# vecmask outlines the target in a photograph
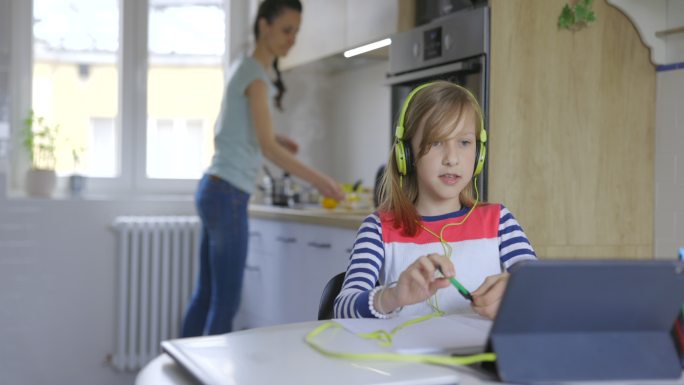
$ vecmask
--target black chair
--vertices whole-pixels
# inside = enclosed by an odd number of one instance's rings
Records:
[[[334,301],[341,289],[343,284],[346,272],[342,272],[337,274],[329,280],[323,290],[319,305],[318,320],[327,320],[333,318],[334,310]]]

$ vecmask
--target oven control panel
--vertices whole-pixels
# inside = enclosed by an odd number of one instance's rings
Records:
[[[479,8],[463,10],[443,17],[409,31],[393,35],[390,50],[390,75],[396,75],[442,64],[449,63],[484,54],[488,51],[489,10],[488,6]]]

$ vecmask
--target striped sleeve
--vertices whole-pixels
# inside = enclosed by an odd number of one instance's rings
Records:
[[[533,260],[537,258],[535,253],[527,237],[522,228],[513,215],[505,206],[501,205],[499,227],[498,232],[499,250],[500,260],[506,271],[513,265],[524,260]]]
[[[369,294],[378,281],[384,261],[384,248],[382,240],[382,228],[377,213],[374,213],[365,218],[358,231],[342,288],[334,303],[334,318],[374,318],[369,306]]]

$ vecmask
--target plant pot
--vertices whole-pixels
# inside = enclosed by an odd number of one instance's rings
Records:
[[[84,175],[74,174],[69,177],[69,192],[72,197],[80,197],[85,189],[87,179]]]
[[[31,169],[27,171],[26,178],[26,189],[27,195],[34,197],[42,197],[47,198],[51,197],[55,189],[57,178],[54,170]]]

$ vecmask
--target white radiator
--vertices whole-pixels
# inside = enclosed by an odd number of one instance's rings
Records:
[[[195,284],[197,273],[200,233],[200,222],[197,216],[123,216],[116,218],[113,225],[117,238],[116,242],[118,259],[116,333],[116,346],[112,361],[115,368],[122,370],[138,370],[160,353],[160,342],[167,339],[178,338],[180,332],[182,316]]]

